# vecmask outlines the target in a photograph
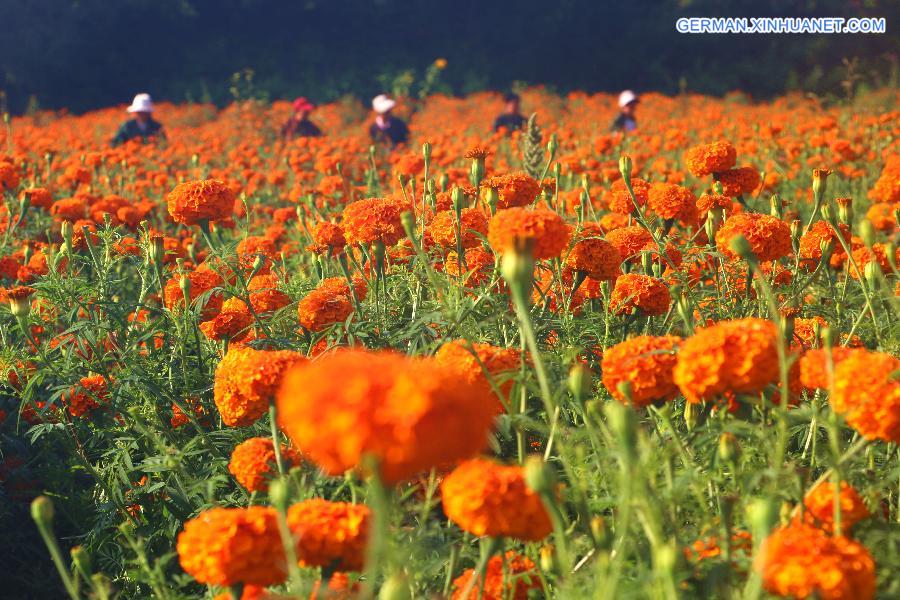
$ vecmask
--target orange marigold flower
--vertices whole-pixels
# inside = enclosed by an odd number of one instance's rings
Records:
[[[189,299],[192,304],[200,297],[221,285],[224,281],[218,274],[210,270],[196,270],[185,274],[189,282]],[[164,299],[166,307],[172,310],[179,306],[184,306],[184,296],[181,284],[180,277],[173,277],[167,281],[164,290]],[[200,319],[212,319],[221,308],[223,301],[221,293],[215,292],[207,295]]]
[[[740,258],[730,247],[731,239],[739,235],[745,238],[757,260],[764,262],[777,259],[792,253],[790,226],[774,216],[756,213],[740,213],[729,216],[716,234],[716,243],[719,251],[729,258],[734,259]]]
[[[31,187],[22,191],[22,196],[28,199],[30,207],[33,207],[45,209],[50,209],[54,202],[52,193],[47,189],[42,187],[38,188]]]
[[[481,238],[488,233],[488,219],[484,212],[475,208],[463,208],[460,217],[460,235],[462,247],[467,249],[481,245]],[[446,248],[457,248],[457,219],[455,211],[440,211],[434,218],[429,225],[432,240],[437,244]]]
[[[179,428],[190,423],[190,419],[181,409],[178,405],[173,402],[171,407],[172,411],[172,416],[170,420],[171,426],[175,429]],[[183,404],[191,411],[198,420],[205,416],[206,412],[204,408],[200,403],[199,398],[191,397],[183,400]]]
[[[300,353],[285,350],[277,351],[264,351],[247,347],[241,348],[231,347],[216,368],[214,383],[214,400],[225,424],[231,426],[249,426],[258,420],[268,409],[269,403],[273,399],[283,373],[288,367],[306,360]]]
[[[273,312],[290,304],[292,299],[285,293],[278,289],[278,279],[275,275],[269,274],[255,276],[248,284],[249,299],[252,307],[256,313],[261,314]]]
[[[273,442],[271,438],[255,437],[240,443],[233,449],[227,469],[232,473],[237,481],[250,492],[261,491],[267,491],[270,480],[276,472],[276,460]],[[299,464],[301,460],[299,454],[282,444],[281,452],[286,468]]]
[[[722,209],[727,211],[732,208],[732,202],[731,198],[725,195],[704,193],[697,200],[696,205],[697,211],[700,216],[705,216],[710,210],[717,209]]]
[[[662,219],[678,219],[685,223],[692,224],[697,221],[697,199],[693,192],[682,186],[669,183],[656,182],[651,185],[648,194],[648,207]]]
[[[512,208],[498,211],[489,222],[488,241],[495,252],[502,253],[524,246],[530,247],[533,258],[537,260],[558,257],[568,245],[570,236],[570,228],[557,213],[544,209]]]
[[[894,213],[894,205],[884,202],[872,204],[866,213],[866,217],[872,224],[875,229],[886,232],[891,232],[897,229],[897,224]]]
[[[530,205],[540,193],[541,187],[539,182],[522,171],[490,177],[481,182],[482,187],[496,189],[499,199],[497,206],[500,209],[505,209]]]
[[[354,308],[349,283],[343,278],[336,277],[326,279],[299,302],[298,307],[298,318],[301,325],[311,331],[319,331],[332,324],[345,321],[353,312]],[[354,281],[354,290],[358,301],[364,300],[366,294],[366,286],[364,281],[360,278]]]
[[[462,529],[478,536],[509,537],[524,541],[540,541],[553,531],[550,518],[539,495],[526,485],[523,467],[501,465],[489,460],[477,458],[460,463],[441,483],[442,502],[446,516]]]
[[[476,573],[474,569],[468,569],[454,580],[451,600],[528,600],[530,590],[540,590],[541,584],[535,564],[528,558],[509,549],[503,557],[495,556],[488,560],[483,581]],[[473,577],[477,577],[475,584],[469,585]],[[463,595],[466,589],[470,590],[468,594]]]
[[[213,318],[200,324],[199,328],[206,337],[212,340],[229,340],[241,337],[255,320],[245,303],[239,299],[233,297],[224,302],[219,313]]]
[[[607,241],[602,239],[603,233],[601,228],[598,224],[585,222],[577,234],[577,241],[570,251],[565,260],[565,265],[575,271],[583,272],[593,279],[601,281],[614,280],[620,273],[622,258],[617,248]]]
[[[826,349],[818,348],[809,350],[803,353],[799,360],[800,378],[802,385],[808,389],[830,389],[831,374],[828,368]],[[835,367],[846,358],[859,350],[852,348],[836,346],[831,349],[832,362]]]
[[[174,221],[186,225],[195,225],[205,221],[214,221],[228,218],[232,214],[236,197],[234,191],[222,181],[215,179],[185,182],[178,185],[167,195],[168,210]]]
[[[653,244],[653,239],[650,233],[640,225],[633,225],[619,228],[609,231],[606,236],[606,241],[613,245],[619,252],[623,260],[628,259],[638,254],[648,244]]]
[[[87,205],[83,198],[77,197],[67,198],[58,200],[51,205],[50,210],[51,215],[58,221],[67,221],[74,222],[81,219],[84,219],[87,213]]]
[[[371,244],[380,242],[386,247],[393,246],[405,235],[401,220],[401,209],[399,204],[393,200],[382,198],[369,198],[350,203],[344,208],[342,222],[345,237],[348,244]]]
[[[0,163],[0,189],[5,190],[14,190],[19,186],[20,180],[20,176],[17,168],[13,165],[4,161]]]
[[[286,576],[286,561],[277,523],[276,510],[270,507],[252,506],[248,508],[214,508],[203,511],[197,517],[186,522],[183,531],[178,535],[177,548],[181,567],[199,582],[212,585],[229,586],[241,583],[264,586],[282,583]]]
[[[830,245],[834,253],[847,256],[838,238],[838,234],[843,238],[847,246],[850,247],[851,241],[851,232],[847,225],[839,224],[837,230],[828,221],[820,220],[813,224],[808,231],[801,236],[799,242],[799,252],[801,260],[808,261],[807,267],[814,268],[821,259],[823,255],[822,249],[823,245]]]
[[[449,252],[444,263],[444,271],[451,276],[463,278],[463,285],[470,287],[476,287],[489,280],[494,266],[494,255],[490,252],[481,247],[477,247],[464,250],[465,266],[460,265],[456,252]]]
[[[770,321],[754,318],[725,321],[700,329],[683,343],[679,350],[677,362],[673,373],[675,382],[688,401],[697,403],[725,393],[750,394],[758,392],[779,378],[776,326]]]
[[[874,562],[868,550],[861,544],[843,536],[831,536],[819,528],[801,524],[793,524],[776,529],[763,543],[754,566],[762,576],[765,590],[780,596],[799,598],[819,598],[823,600],[867,600],[873,598],[875,593],[875,575]]]
[[[293,505],[288,509],[287,518],[288,526],[297,542],[297,556],[300,565],[310,567],[327,567],[341,571],[360,571],[363,567],[372,511],[367,506],[341,502],[333,502],[322,499],[311,499]]]
[[[371,352],[360,350],[347,350],[325,355],[313,362],[295,367],[285,374],[277,397],[279,421],[294,443],[305,455],[331,475],[338,475],[352,468],[358,468],[364,456],[369,455],[376,459],[381,477],[388,482],[402,481],[428,469],[470,457],[483,449],[493,422],[495,402],[485,388],[463,381],[456,371],[431,359],[413,359],[390,352]]]
[[[263,274],[268,272],[273,262],[278,257],[278,252],[274,240],[260,236],[248,236],[237,245],[236,251],[241,267],[248,270],[253,268],[254,264],[259,257],[263,260],[262,267],[259,272]]]
[[[823,481],[808,491],[804,498],[804,517],[808,524],[820,527],[829,533],[833,531],[834,523],[834,513],[835,487],[832,481]],[[862,498],[857,491],[845,481],[841,481],[840,487],[839,500],[841,512],[841,523],[843,531],[849,531],[858,522],[869,517],[870,513]]]
[[[483,343],[473,343],[462,340],[455,340],[443,344],[434,356],[437,362],[457,370],[461,377],[472,384],[479,384],[491,389],[497,399],[498,411],[502,412],[513,384],[511,377],[520,367],[520,351],[510,348],[502,348]],[[503,396],[497,398],[494,388]]]
[[[671,298],[668,287],[661,280],[644,275],[631,273],[619,276],[615,281],[615,285],[610,297],[610,308],[618,314],[630,313],[637,311],[641,314],[647,316],[661,315],[666,313],[671,303]]]
[[[690,148],[684,155],[684,163],[690,173],[696,177],[702,177],[715,173],[719,173],[733,168],[736,162],[736,149],[732,144],[726,141],[718,141],[708,144],[704,144]]]
[[[602,359],[602,376],[603,384],[614,398],[624,403],[629,401],[619,388],[621,383],[628,382],[630,389],[630,399],[634,406],[643,407],[660,400],[670,400],[678,394],[678,388],[673,379],[673,372],[677,359],[675,352],[682,339],[677,336],[638,336],[628,339],[605,350]]]
[[[618,214],[627,215],[635,211],[634,202],[631,195],[628,190],[623,179],[618,179],[612,183],[610,190],[610,194],[607,199],[607,203],[610,211]],[[632,177],[630,181],[635,198],[639,206],[643,207],[647,203],[651,186],[648,182],[640,178]]]
[[[753,167],[746,166],[744,167],[736,168],[717,173],[717,177],[722,186],[724,195],[731,197],[738,197],[744,194],[750,194],[759,186],[761,177],[758,170]]]
[[[326,221],[323,221],[316,224],[311,233],[313,242],[307,249],[318,254],[324,254],[328,253],[335,254],[339,253],[347,243],[344,234],[343,229],[340,225]]]
[[[871,249],[863,245],[852,251],[852,255],[855,265],[852,262],[849,267],[849,273],[852,278],[856,279],[860,279],[860,271],[864,276],[866,265],[873,261],[884,274],[891,272],[891,266],[888,258],[886,246],[880,243],[874,243]],[[900,248],[895,248],[894,254],[895,262],[900,262]]]
[[[68,393],[63,396],[63,400],[67,407],[69,414],[76,417],[84,416],[93,410],[98,408],[108,400],[108,388],[106,380],[100,375],[91,375],[93,376],[82,377],[77,385],[70,389]]]
[[[877,439],[900,444],[900,381],[896,374],[900,367],[900,359],[885,353],[859,350],[851,354],[835,366],[833,386],[830,399],[833,410],[843,415],[848,424],[869,440]]]

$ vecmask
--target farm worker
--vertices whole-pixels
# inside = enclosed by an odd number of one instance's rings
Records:
[[[526,118],[520,113],[520,98],[518,94],[510,92],[504,95],[504,100],[505,104],[504,111],[494,120],[494,131],[498,131],[502,128],[506,129],[508,133],[522,128],[526,122]]]
[[[409,130],[405,122],[391,114],[397,102],[385,94],[381,94],[372,99],[372,107],[377,116],[370,127],[370,136],[374,142],[388,142],[392,147],[406,142],[409,135]]]
[[[613,123],[611,129],[620,131],[629,132],[634,131],[637,127],[635,113],[639,100],[638,96],[631,90],[626,90],[620,93],[618,100],[619,114]]]
[[[152,118],[154,108],[151,96],[146,93],[140,93],[135,96],[131,105],[126,109],[128,113],[134,114],[134,118],[127,120],[121,125],[112,141],[114,147],[132,139],[139,138],[144,140],[155,137],[165,139],[165,134],[160,123]]]
[[[297,137],[318,137],[322,135],[322,131],[313,123],[308,118],[316,106],[305,97],[297,97],[292,104],[293,112],[286,124],[282,127],[281,132],[282,137],[288,140]]]

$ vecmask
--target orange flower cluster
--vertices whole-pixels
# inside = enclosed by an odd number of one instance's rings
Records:
[[[85,416],[93,410],[98,408],[107,401],[109,392],[106,380],[100,375],[92,375],[80,379],[78,384],[62,397],[70,415],[77,417]]]
[[[565,259],[565,265],[575,271],[586,273],[588,277],[600,281],[613,281],[620,273],[622,258],[617,248],[602,238],[603,234],[602,228],[597,223],[584,223],[578,232],[576,242]]]
[[[619,314],[630,314],[637,313],[646,316],[662,315],[666,313],[671,303],[671,299],[668,288],[661,280],[641,274],[629,273],[618,277],[610,297],[610,309]]]
[[[464,340],[446,342],[438,350],[434,357],[438,363],[454,369],[468,382],[472,384],[483,385],[491,389],[497,399],[498,412],[503,412],[504,406],[508,401],[509,393],[513,384],[511,377],[520,368],[520,354],[518,350],[509,348],[500,348],[489,344],[477,343],[469,343]],[[494,388],[503,397],[497,397]]]
[[[481,237],[487,235],[488,229],[488,219],[484,212],[475,208],[462,208],[459,221],[461,244],[463,248],[467,249],[482,245]],[[455,211],[440,211],[434,218],[429,225],[432,240],[437,244],[446,248],[457,248],[457,219]]]
[[[716,234],[716,242],[718,250],[729,258],[734,259],[740,258],[730,246],[731,240],[737,236],[743,236],[748,242],[752,252],[758,261],[764,262],[778,259],[792,253],[790,228],[785,222],[773,216],[755,213],[739,213],[729,217]]]
[[[833,483],[829,481],[823,481],[811,489],[804,497],[804,516],[807,523],[821,528],[828,532],[832,531],[834,527],[834,507],[836,491]],[[857,491],[845,481],[841,481],[839,495],[839,501],[841,513],[841,523],[843,531],[849,531],[858,522],[869,517],[870,513],[862,498]]]
[[[450,600],[528,600],[530,590],[539,590],[541,585],[535,564],[528,558],[510,550],[502,556],[494,556],[487,563],[483,580],[475,573],[474,569],[468,569],[453,581],[453,592]],[[469,585],[473,578],[476,578],[474,585]],[[467,588],[471,591],[464,595]]]
[[[682,186],[670,183],[657,182],[650,186],[648,194],[648,206],[655,214],[664,219],[677,219],[686,224],[693,224],[697,222],[697,199],[693,192]]]
[[[722,187],[722,193],[727,196],[732,197],[737,197],[747,194],[751,194],[759,187],[761,178],[758,170],[753,167],[746,166],[744,167],[736,168],[717,173],[717,178]]]
[[[508,537],[526,541],[538,541],[546,537],[553,530],[550,518],[539,495],[526,485],[523,468],[519,466],[504,466],[486,459],[472,459],[461,464],[441,482],[441,494],[445,514],[462,529],[477,536]]]
[[[758,392],[779,378],[779,365],[775,324],[757,317],[723,321],[698,330],[681,345],[673,374],[675,382],[688,401],[697,403],[725,393],[750,394]]]
[[[340,225],[327,221],[323,221],[316,224],[311,233],[313,243],[307,249],[318,254],[336,254],[342,251],[347,242],[344,234],[343,229]]]
[[[241,583],[265,586],[281,583],[286,577],[286,560],[278,529],[275,508],[252,506],[247,508],[213,508],[186,522],[183,531],[178,535],[177,550],[182,568],[199,582],[212,585],[229,586]]]
[[[368,536],[371,511],[367,506],[340,502],[332,502],[321,499],[312,499],[290,506],[287,513],[287,522],[296,542],[297,557],[301,565],[313,567],[317,566],[346,571],[361,571],[363,566]]]
[[[632,177],[630,181],[634,195],[634,201],[632,198],[623,179],[616,179],[611,186],[609,195],[607,199],[607,204],[610,211],[617,214],[628,215],[635,212],[635,199],[637,202],[638,206],[642,207],[647,204],[651,185],[642,178]]]
[[[867,439],[877,439],[900,444],[900,382],[895,374],[900,368],[900,359],[885,353],[863,351],[861,350],[852,353],[837,364],[834,370],[834,382],[830,398],[832,408],[846,419],[847,423]]]
[[[367,455],[376,461],[379,474],[387,483],[406,480],[423,471],[472,456],[484,448],[495,412],[495,401],[484,387],[461,379],[456,370],[427,359],[410,359],[394,353],[347,350],[323,356],[314,362],[298,365],[285,374],[277,396],[279,423],[300,450],[329,474],[336,475],[354,468],[367,468],[362,462]]]
[[[489,222],[488,240],[494,251],[500,254],[525,247],[530,249],[532,257],[537,260],[558,257],[567,248],[570,237],[570,228],[558,214],[550,210],[542,209],[509,208],[497,212]]]
[[[696,177],[701,177],[729,170],[735,165],[737,154],[735,147],[728,141],[719,141],[690,148],[684,155],[684,163],[690,173]]]
[[[793,524],[776,529],[764,542],[755,562],[755,567],[762,577],[766,590],[780,596],[798,598],[819,598],[823,600],[868,600],[874,597],[875,589],[874,561],[866,548],[859,543],[843,536],[831,536],[819,528],[801,524]]]
[[[231,426],[249,426],[256,422],[268,409],[269,403],[273,400],[282,375],[286,369],[295,364],[306,360],[303,355],[290,351],[267,351],[244,347],[231,347],[216,368],[214,382],[214,400],[225,424]]]
[[[627,383],[630,389],[629,395],[631,403],[637,407],[643,407],[656,401],[673,399],[677,394],[678,388],[673,379],[673,372],[677,359],[675,352],[682,339],[677,336],[638,336],[624,341],[605,350],[602,359],[602,382],[613,397],[623,403],[628,401],[628,397],[620,391],[620,384]]]
[[[342,226],[347,244],[369,244],[380,243],[387,247],[393,246],[405,235],[401,220],[401,209],[399,203],[389,199],[379,198],[368,198],[351,203],[345,206],[342,217]]]
[[[223,303],[219,312],[215,317],[207,321],[202,322],[199,327],[206,337],[213,340],[238,340],[246,336],[248,328],[255,320],[244,302],[237,298],[230,298]]]
[[[202,180],[182,183],[177,186],[167,195],[168,211],[174,221],[186,225],[196,225],[204,221],[208,222],[227,218],[232,214],[235,202],[235,193],[225,183],[219,180]]]
[[[804,387],[808,389],[829,389],[831,385],[831,378],[834,370],[829,370],[826,350],[821,348],[806,350],[799,359],[800,379]],[[857,349],[836,346],[831,349],[831,361],[835,367],[847,357],[858,351]]]
[[[525,173],[520,171],[492,177],[486,179],[481,182],[482,187],[495,189],[500,197],[496,206],[500,209],[504,209],[527,206],[534,202],[541,190],[540,183]]]
[[[900,203],[900,154],[889,155],[881,174],[870,191],[869,197],[876,201],[895,205]]]
[[[228,466],[228,469],[239,483],[250,492],[263,492],[268,489],[269,481],[275,473],[276,460],[273,442],[271,438],[254,437],[240,443],[233,449]],[[301,456],[291,449],[282,445],[281,454],[287,468],[301,463]]]
[[[821,220],[813,224],[808,231],[801,236],[799,242],[799,253],[800,257],[808,268],[814,268],[823,257],[823,247],[831,247],[831,251],[834,253],[831,264],[834,265],[834,259],[842,261],[846,257],[846,253],[838,238],[839,234],[849,248],[851,243],[851,231],[846,225],[839,224],[837,229],[827,221]]]

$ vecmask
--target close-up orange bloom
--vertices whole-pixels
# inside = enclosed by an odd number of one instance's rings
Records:
[[[459,220],[461,246],[466,249],[476,247],[482,243],[482,237],[487,235],[488,229],[488,219],[484,212],[475,208],[463,208]],[[432,240],[442,247],[455,249],[457,245],[457,217],[455,211],[439,211],[429,225]]]
[[[688,401],[697,402],[708,400],[725,393],[750,394],[758,392],[768,385],[777,381],[779,374],[776,327],[771,321],[755,318],[746,318],[720,322],[698,330],[681,345],[673,374],[674,380]]]
[[[568,245],[571,233],[569,227],[557,213],[544,209],[509,208],[497,212],[489,222],[488,240],[494,251],[501,254],[525,247],[529,248],[533,258],[537,260],[559,257]]]
[[[315,498],[292,505],[287,511],[287,522],[296,542],[296,550],[299,563],[303,566],[316,567],[327,567],[341,571],[361,571],[364,563],[366,546],[368,541],[371,513],[370,509],[365,505],[331,501]]]
[[[615,286],[610,296],[610,309],[619,314],[639,314],[645,316],[652,316],[665,314],[671,304],[671,298],[668,287],[659,279],[640,274],[630,273],[619,276],[615,281]]]
[[[77,417],[83,417],[107,402],[109,392],[106,380],[100,375],[91,375],[80,379],[78,384],[62,397],[70,415]]]
[[[231,426],[248,426],[253,424],[268,410],[269,404],[273,399],[283,373],[288,367],[306,360],[304,356],[296,352],[284,350],[273,351],[259,350],[247,347],[231,347],[216,367],[213,390],[215,402],[225,424]]]
[[[677,219],[687,224],[694,224],[697,220],[697,197],[688,189],[679,185],[668,183],[657,182],[650,185],[648,196],[648,206],[655,214],[664,219]]]
[[[456,369],[460,376],[472,384],[482,384],[499,393],[501,397],[497,397],[499,411],[503,411],[513,384],[512,377],[520,367],[521,359],[519,350],[512,348],[502,348],[482,343],[469,343],[464,340],[457,340],[444,343],[435,354],[435,358],[438,363]]]
[[[802,385],[809,389],[827,389],[831,387],[831,381],[834,369],[829,369],[827,350],[820,348],[816,348],[805,351],[799,359],[800,378]],[[854,353],[859,351],[858,349],[836,346],[831,349],[831,357],[832,367],[836,367],[843,360]]]
[[[752,194],[759,186],[761,177],[759,171],[753,167],[745,166],[716,173],[717,179],[722,186],[722,193],[727,196],[732,197],[737,197],[747,194]]]
[[[495,189],[500,197],[496,208],[503,209],[527,206],[533,203],[540,192],[540,185],[538,181],[523,172],[514,172],[508,174],[491,177],[486,179],[481,182],[482,187]]]
[[[552,527],[549,515],[539,495],[528,487],[525,481],[524,470],[521,466],[504,466],[489,460],[477,458],[462,463],[444,479],[441,485],[441,494],[445,515],[462,529],[477,536],[508,537],[524,541],[539,541],[551,533]]]
[[[803,500],[805,521],[809,524],[819,527],[830,533],[834,528],[835,504],[835,485],[830,481],[823,481],[808,491]],[[846,532],[851,530],[856,523],[869,517],[870,513],[864,501],[857,491],[845,481],[841,481],[839,499],[842,531]]]
[[[393,246],[405,235],[401,220],[401,209],[399,204],[391,199],[379,198],[369,198],[350,203],[344,207],[341,225],[344,231],[345,238],[348,244],[367,244],[380,243],[387,247]]]
[[[842,536],[832,536],[818,528],[802,524],[792,524],[777,529],[764,541],[755,561],[755,568],[761,574],[765,589],[778,596],[796,598],[818,598],[822,600],[869,600],[875,596],[875,566],[871,554],[862,544]]]
[[[486,447],[495,412],[495,402],[487,388],[461,380],[455,369],[440,364],[432,359],[411,359],[395,353],[346,350],[323,356],[312,362],[295,366],[284,375],[277,397],[279,423],[298,449],[329,474],[338,475],[350,469],[367,469],[362,459],[369,457],[376,462],[379,475],[387,482],[402,481],[429,469],[473,456]]]
[[[252,506],[248,508],[214,508],[203,511],[196,517],[186,522],[183,531],[178,535],[177,548],[181,567],[199,582],[205,584],[227,586],[238,584],[249,584],[265,586],[281,583],[287,574],[284,551],[278,529],[275,509],[268,507]]]
[[[195,225],[204,221],[208,222],[227,218],[232,214],[236,198],[233,190],[220,180],[208,180],[184,182],[176,186],[167,196],[168,210],[174,221],[186,225]]]
[[[593,279],[600,281],[613,281],[620,273],[622,258],[617,248],[602,238],[603,234],[600,226],[594,223],[583,223],[577,234],[577,240],[565,258],[565,265],[573,270],[582,272]]]
[[[612,396],[621,402],[627,402],[629,398],[632,404],[637,407],[642,407],[659,400],[670,400],[678,394],[678,388],[673,379],[673,372],[677,359],[675,352],[682,339],[677,336],[638,336],[628,339],[605,350],[602,359],[602,382]],[[619,388],[621,383],[627,383],[630,389],[628,398]]]
[[[715,173],[720,173],[734,167],[737,155],[735,147],[729,141],[718,141],[712,143],[691,147],[684,155],[684,163],[690,173],[696,177],[703,177]]]
[[[727,257],[733,259],[740,258],[730,246],[732,239],[737,236],[743,236],[748,242],[752,252],[758,261],[764,262],[774,260],[786,256],[792,252],[790,227],[784,222],[774,216],[756,213],[740,213],[729,216],[716,234],[717,249]]]
[[[526,600],[530,597],[529,591],[542,589],[536,566],[532,560],[509,549],[503,556],[493,556],[487,563],[483,580],[476,574],[474,569],[468,569],[453,581],[453,592],[450,600]],[[475,578],[474,586],[469,584]],[[467,589],[471,590],[465,595]]]
[[[243,487],[251,492],[268,490],[269,481],[275,474],[276,458],[272,438],[253,437],[240,443],[233,449],[228,466],[228,470]],[[282,444],[281,452],[286,469],[299,464],[301,460],[300,455]]]
[[[862,351],[856,351],[839,362],[834,369],[834,382],[831,392],[830,400],[832,408],[846,419],[847,423],[867,439],[877,439],[900,444],[900,381],[896,374],[900,368],[900,359],[886,353]]]

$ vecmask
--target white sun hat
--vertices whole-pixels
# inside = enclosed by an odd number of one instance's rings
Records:
[[[152,100],[150,95],[146,93],[140,93],[135,96],[131,105],[127,108],[127,112],[131,113],[142,112],[153,112],[154,109]]]
[[[394,108],[397,102],[385,94],[381,94],[372,99],[372,107],[375,112],[379,114],[383,114]]]
[[[618,98],[618,105],[620,108],[625,106],[633,102],[638,100],[637,95],[631,90],[626,90],[621,92]]]

